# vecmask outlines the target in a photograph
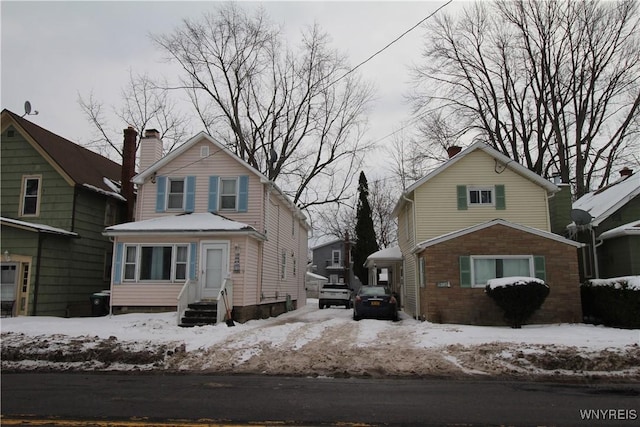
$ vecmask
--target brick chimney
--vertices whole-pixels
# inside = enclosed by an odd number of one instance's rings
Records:
[[[451,146],[447,148],[447,152],[450,159],[451,158],[458,154],[463,149],[459,146]]]
[[[627,167],[625,167],[619,172],[621,177],[628,177],[632,175],[633,174],[633,170]]]
[[[141,172],[145,170],[162,158],[163,146],[159,131],[155,129],[149,129],[145,131],[144,137],[141,139],[140,146],[140,168]]]
[[[131,180],[135,174],[136,146],[138,132],[132,127],[130,126],[124,130],[123,153],[121,172],[121,194],[126,200],[127,209],[126,210],[126,222],[130,222],[134,220],[134,209],[135,201],[134,186]]]

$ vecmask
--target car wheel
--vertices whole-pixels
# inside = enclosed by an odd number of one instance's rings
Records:
[[[345,309],[350,309],[350,302],[347,301],[345,304]]]
[[[324,307],[323,303],[320,302],[319,304],[319,308],[321,311]]]
[[[357,315],[355,311],[353,313],[353,320],[358,321],[360,320],[360,316]]]

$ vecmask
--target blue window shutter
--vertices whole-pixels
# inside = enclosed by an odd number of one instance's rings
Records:
[[[239,194],[238,207],[238,212],[247,212],[248,206],[248,185],[249,177],[245,175],[239,177],[239,191],[238,196]]]
[[[189,276],[188,278],[193,281],[196,277],[196,264],[197,256],[196,252],[197,248],[197,244],[195,243],[190,243],[189,258]]]
[[[460,287],[470,288],[472,286],[471,279],[471,260],[469,256],[459,256],[460,272]]]
[[[122,272],[123,250],[123,243],[117,243],[116,246],[115,260],[113,268],[113,284],[120,284],[122,280]]]
[[[467,187],[463,185],[458,185],[457,188],[457,209],[460,210],[467,210]]]
[[[157,191],[156,208],[156,212],[164,212],[166,209],[166,194],[167,178],[164,176],[157,176],[156,179]]]
[[[218,176],[209,176],[209,189],[208,212],[217,212],[218,198]]]
[[[534,263],[535,277],[542,280],[546,282],[546,278],[545,257],[543,256],[534,256]]]
[[[505,187],[504,185],[496,185],[495,188],[495,204],[496,210],[505,210],[506,208]]]
[[[195,186],[196,176],[186,176],[186,197],[185,212],[194,212],[195,208]]]

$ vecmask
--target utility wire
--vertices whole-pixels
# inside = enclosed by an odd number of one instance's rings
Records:
[[[333,86],[336,83],[343,79],[350,74],[374,58],[394,44],[410,32],[412,31],[424,22],[429,19],[442,9],[450,4],[454,0],[449,0],[448,2],[436,9],[436,10],[407,30],[390,42],[385,46],[373,54],[337,79],[330,83],[327,87]]]

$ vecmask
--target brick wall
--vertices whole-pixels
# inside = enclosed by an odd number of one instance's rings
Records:
[[[426,248],[420,255],[425,258],[426,286],[420,292],[421,313],[431,322],[485,325],[505,325],[501,311],[492,299],[486,295],[483,288],[460,288],[459,256],[475,255],[525,255],[544,256],[546,267],[546,281],[550,288],[550,292],[542,307],[525,323],[573,323],[582,321],[582,312],[580,299],[577,249],[573,246],[542,237],[499,224]],[[437,282],[450,282],[450,288],[438,287]]]

